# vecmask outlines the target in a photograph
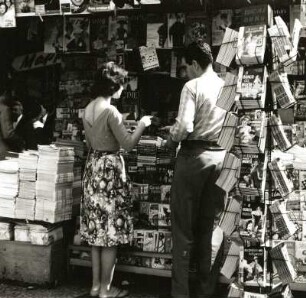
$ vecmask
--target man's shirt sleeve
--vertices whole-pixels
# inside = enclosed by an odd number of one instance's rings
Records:
[[[183,140],[187,137],[189,133],[193,132],[194,125],[194,121],[196,106],[195,98],[195,94],[186,84],[183,88],[181,93],[179,109],[175,124],[171,127],[170,132],[171,139],[175,142],[179,142]]]

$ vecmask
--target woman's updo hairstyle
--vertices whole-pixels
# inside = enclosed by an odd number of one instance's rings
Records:
[[[105,97],[110,97],[114,95],[120,88],[124,83],[124,81],[127,75],[127,71],[117,65],[113,62],[108,62],[103,64],[103,65],[96,73],[94,79],[94,83],[92,89],[92,94],[95,98],[100,96]]]

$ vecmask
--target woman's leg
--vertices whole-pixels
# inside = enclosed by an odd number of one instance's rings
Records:
[[[100,295],[104,295],[106,294],[108,290],[110,290],[113,277],[117,253],[117,246],[114,246],[110,247],[102,247],[101,254],[101,286]]]
[[[96,294],[93,292],[97,292],[98,295],[100,287],[101,269],[101,261],[100,263],[101,258],[101,254],[102,248],[99,246],[92,246],[92,289],[91,294]]]

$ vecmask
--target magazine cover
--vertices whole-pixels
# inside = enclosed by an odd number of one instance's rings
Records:
[[[156,49],[155,47],[148,47],[143,46],[139,47],[139,52],[143,69],[145,71],[151,69],[158,68],[159,66],[159,62]]]
[[[121,16],[109,16],[108,29],[108,40],[112,42],[115,42],[117,50],[121,50],[125,49],[127,45],[128,35],[128,16],[123,16],[119,15]]]
[[[212,46],[218,46],[222,44],[222,41],[227,27],[231,27],[232,23],[233,11],[231,10],[220,10],[216,12],[214,16],[213,16],[211,29],[212,33]]]
[[[264,262],[265,258],[264,247],[244,247],[242,255],[240,261],[239,267],[241,274],[241,282],[243,282],[245,286],[252,286],[256,287],[265,285],[264,270]]]
[[[142,251],[143,249],[144,244],[144,240],[145,230],[143,230],[135,229],[134,231],[133,242],[133,246],[138,249]]]
[[[151,252],[155,251],[156,242],[156,238],[155,236],[157,232],[156,231],[146,230],[144,234],[144,240],[143,247],[143,251],[151,251]]]
[[[244,154],[242,157],[240,174],[238,188],[240,192],[246,195],[262,195],[265,183],[266,167],[267,160],[264,155],[260,154]]]
[[[168,227],[171,226],[171,216],[170,205],[168,204],[159,204],[158,224],[160,226]]]
[[[169,13],[167,16],[168,35],[167,40],[167,46],[168,48],[179,47],[183,47],[185,42],[185,14],[183,13]]]
[[[306,100],[299,100],[295,106],[294,109],[294,114],[295,120],[302,121],[306,121]]]
[[[262,130],[262,124],[265,118],[265,112],[261,110],[256,110],[247,112],[240,116],[235,136],[234,143],[235,146],[259,146],[260,139],[263,133]]]
[[[106,17],[102,17],[98,18],[92,18],[90,21],[90,37],[91,51],[95,53],[100,53],[98,54],[106,55],[107,50],[109,41],[108,40],[108,18]]]
[[[47,14],[59,14],[60,12],[60,0],[34,0],[35,2],[35,10],[37,14],[42,14],[40,15]]]
[[[0,0],[0,28],[7,28],[16,27],[15,2],[14,0]]]
[[[142,45],[146,45],[146,22],[145,17],[142,13],[138,15],[130,15],[129,18],[128,26],[127,47],[129,49],[134,49]]]
[[[162,185],[160,186],[161,192],[161,202],[168,203],[170,202],[170,197],[171,185]]]
[[[239,227],[240,225],[239,233],[242,237],[248,240],[254,239],[258,243],[262,237],[264,225],[264,204],[260,202],[260,197],[255,201],[247,200],[247,196],[242,203],[242,208],[240,222]]]
[[[305,85],[305,81],[303,80],[294,80],[293,84],[293,88],[294,92],[293,93],[294,97],[297,101],[302,100],[306,100],[306,94]]]
[[[167,41],[168,30],[167,25],[167,20],[164,15],[160,14],[148,14],[147,17],[147,23],[146,40],[146,44],[148,47],[163,48],[167,47],[166,41]]]
[[[89,32],[90,34],[89,27],[89,18],[85,17],[71,17],[65,18],[64,31],[64,52],[90,52]]]
[[[18,16],[35,15],[35,1],[33,0],[15,0],[15,4],[16,14]]]
[[[123,91],[121,96],[119,105],[120,105],[119,109],[120,111],[123,115],[124,120],[135,120],[139,118],[139,96],[138,81],[138,77],[136,76],[128,76],[126,79],[125,87]]]
[[[49,17],[45,19],[44,30],[44,52],[47,53],[58,53],[63,51],[63,43],[64,39],[63,34],[64,26],[62,17]]]
[[[210,28],[211,28],[209,19],[204,12],[191,12],[186,15],[185,36],[185,44],[186,46],[195,41],[202,40],[209,44],[210,44],[211,39],[211,35]]]
[[[149,221],[151,224],[152,225],[157,226],[158,224],[159,208],[159,204],[157,203],[150,203],[149,208]]]
[[[237,93],[241,93],[240,100],[254,100],[261,101],[264,93],[265,95],[264,89],[266,85],[266,68],[264,67],[253,68],[239,67]]]
[[[236,62],[239,64],[258,64],[263,63],[266,43],[266,28],[265,24],[260,26],[252,26],[240,27],[238,35]]]

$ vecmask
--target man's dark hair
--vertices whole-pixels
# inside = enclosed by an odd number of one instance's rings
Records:
[[[94,98],[99,96],[106,97],[113,96],[120,88],[124,83],[124,81],[127,75],[127,71],[117,65],[113,62],[107,62],[99,69],[95,75],[94,79],[94,83],[92,89],[92,94]]]
[[[192,42],[191,44],[187,46],[185,53],[185,57],[187,64],[191,65],[193,60],[197,61],[199,65],[200,65],[202,69],[206,69],[208,65],[212,63],[213,61],[213,57],[212,55],[210,46],[206,43],[202,42]]]

